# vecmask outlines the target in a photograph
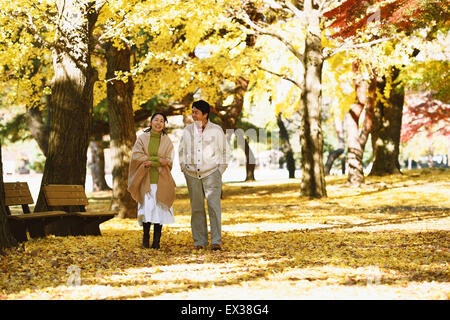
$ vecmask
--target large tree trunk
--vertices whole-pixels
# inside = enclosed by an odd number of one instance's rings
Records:
[[[376,89],[376,77],[374,76],[368,83],[359,78],[354,81],[357,101],[353,104],[352,104],[349,111],[345,117],[345,123],[347,131],[348,155],[348,166],[349,164],[347,184],[353,186],[359,186],[364,183],[363,158],[363,154],[368,137],[373,125],[375,97]],[[365,114],[363,124],[361,130],[359,128],[359,121],[363,111],[365,109]],[[358,62],[353,62],[353,71],[355,75],[358,75]]]
[[[12,235],[7,220],[7,214],[5,204],[5,196],[3,182],[2,158],[1,149],[1,138],[0,141],[0,254],[3,249],[11,247],[17,245],[17,242]]]
[[[400,85],[393,87],[386,105],[381,101],[378,102],[375,110],[374,124],[371,132],[372,136],[372,141],[374,160],[370,175],[379,176],[389,174],[400,173],[399,154],[400,137],[402,116],[404,100],[404,88]],[[386,86],[386,78],[382,81],[378,83],[378,89],[382,95]],[[391,75],[393,84],[399,74],[399,70],[394,68]]]
[[[282,140],[282,149],[286,159],[287,167],[289,174],[289,178],[295,178],[295,168],[296,170],[295,161],[293,156],[293,152],[289,139],[289,134],[284,123],[282,119],[282,113],[280,112],[277,117],[277,122],[280,132],[280,136]]]
[[[129,77],[127,82],[115,80],[108,82],[107,87],[108,108],[110,127],[110,143],[111,157],[113,168],[112,172],[113,180],[113,195],[112,210],[119,210],[118,218],[137,218],[137,204],[132,198],[130,194],[127,190],[129,165],[133,146],[136,140],[136,135],[133,115],[132,102],[134,87],[133,79]],[[108,79],[115,77],[115,71],[123,71],[125,72],[130,70],[130,63],[131,51],[129,47],[119,50],[111,43],[106,44],[107,71],[106,75]]]
[[[88,164],[90,168],[92,178],[93,186],[93,191],[106,191],[112,189],[107,185],[105,177],[105,168],[104,145],[104,141],[100,139],[96,139],[91,141],[89,147],[91,151],[91,156],[90,160]]]
[[[317,11],[312,9],[312,0],[306,0],[304,3],[304,13],[307,20],[308,29],[306,33],[304,60],[305,73],[302,96],[302,105],[300,109],[301,118],[300,137],[302,161],[301,170],[302,168],[301,195],[313,198],[321,198],[327,196],[324,176],[323,153],[323,139],[321,125],[321,75],[323,62],[323,58],[321,52],[321,34],[318,15]]]
[[[40,191],[35,209],[36,212],[48,210],[43,193],[42,186],[48,184],[70,184],[85,185],[86,173],[87,151],[89,140],[93,99],[93,90],[94,84],[97,79],[97,71],[91,66],[92,38],[92,31],[98,15],[92,8],[82,7],[75,1],[65,1],[65,3],[57,2],[61,17],[60,22],[59,46],[53,50],[54,77],[51,86],[52,91],[49,101],[49,133],[48,151]]]

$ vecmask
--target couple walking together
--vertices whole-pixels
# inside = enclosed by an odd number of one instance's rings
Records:
[[[192,117],[195,123],[187,125],[184,129],[179,148],[179,159],[181,169],[185,176],[190,199],[191,211],[191,229],[195,248],[200,249],[208,246],[208,231],[204,201],[206,197],[211,233],[211,249],[216,250],[221,250],[221,203],[222,175],[227,167],[227,161],[228,147],[226,138],[221,127],[209,121],[210,106],[206,101],[200,100],[193,103],[192,108]],[[162,226],[174,222],[173,203],[175,199],[175,183],[170,172],[172,168],[174,155],[174,147],[165,130],[167,119],[163,113],[156,112],[151,118],[151,126],[138,137],[133,149],[129,168],[128,189],[134,200],[138,202],[138,222],[143,228],[143,247],[150,248],[150,228],[154,225],[153,239],[151,247],[159,250]]]

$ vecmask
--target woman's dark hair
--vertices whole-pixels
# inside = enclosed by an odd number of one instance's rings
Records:
[[[161,115],[166,123],[168,122],[166,115],[160,112],[155,112],[152,116],[150,120],[150,122],[154,119],[156,115]],[[148,133],[149,132],[150,132],[152,128],[150,124],[150,127],[144,130],[144,132]],[[162,134],[167,134],[167,133],[164,128],[162,131]]]
[[[194,108],[194,107],[200,110],[202,113],[203,114],[207,113],[208,114],[207,119],[209,119],[210,107],[210,106],[206,101],[202,100],[197,100],[199,101],[195,101],[192,105],[192,108]]]

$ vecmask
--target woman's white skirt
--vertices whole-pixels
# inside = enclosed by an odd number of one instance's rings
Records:
[[[173,205],[170,209],[163,204],[157,202],[156,199],[157,184],[150,184],[150,192],[145,194],[143,206],[138,202],[138,211],[137,216],[139,225],[142,226],[143,223],[148,223],[169,224],[174,223]]]

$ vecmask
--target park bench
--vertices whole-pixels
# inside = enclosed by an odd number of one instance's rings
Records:
[[[72,235],[101,235],[99,225],[104,222],[114,217],[117,213],[117,211],[86,211],[85,206],[89,205],[89,203],[83,186],[79,185],[64,185],[51,184],[43,186],[44,194],[47,206],[50,210],[62,210],[68,213],[71,218],[70,224],[62,225],[59,223],[54,229],[58,230],[63,233],[69,233]]]
[[[18,242],[23,242],[28,240],[27,231],[31,238],[44,237],[46,234],[46,226],[59,220],[63,220],[67,214],[63,211],[57,211],[30,213],[29,204],[33,204],[33,200],[27,182],[4,182],[5,198],[5,203],[8,223],[10,227],[11,232]],[[12,214],[11,211],[10,206],[18,206],[22,206],[22,214]]]

